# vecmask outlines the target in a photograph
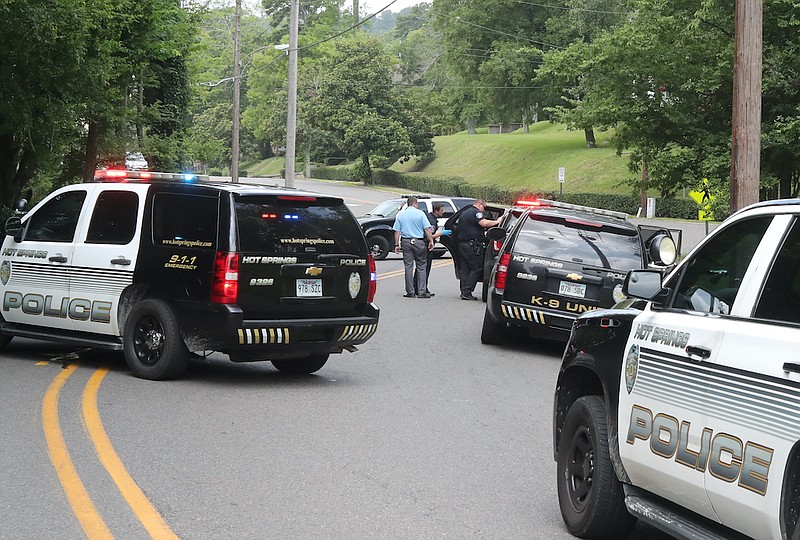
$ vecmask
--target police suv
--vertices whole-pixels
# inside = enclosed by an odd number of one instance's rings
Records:
[[[624,293],[633,298],[610,309],[584,314],[575,321],[565,352],[554,399],[554,442],[560,510],[569,531],[582,538],[623,538],[637,517],[679,538],[800,540],[800,210],[800,199],[759,203],[732,215],[702,242],[663,280],[660,273],[643,270],[631,271],[625,281]]]
[[[505,239],[488,282],[487,302],[481,336],[483,344],[501,344],[507,327],[519,328],[533,336],[566,341],[574,318],[584,312],[611,306],[623,299],[622,284],[627,270],[651,267],[665,269],[675,262],[678,248],[670,231],[664,228],[630,224],[623,213],[542,199],[516,202],[512,210],[528,207],[518,216],[509,233],[502,227],[491,228],[486,235],[495,244]]]
[[[279,371],[310,374],[324,366],[330,353],[353,351],[375,333],[380,312],[373,302],[376,288],[376,268],[357,222],[341,199],[277,186],[187,181],[181,175],[108,169],[97,172],[95,182],[56,189],[22,217],[9,217],[0,256],[0,292],[2,299],[0,346],[5,347],[13,336],[50,340],[84,346],[124,351],[128,365],[137,376],[154,380],[179,376],[187,366],[191,353],[223,352],[234,362],[270,360]]]

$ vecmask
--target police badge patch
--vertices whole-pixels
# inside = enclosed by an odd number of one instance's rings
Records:
[[[9,280],[11,272],[11,265],[10,261],[6,260],[0,264],[0,280],[4,286],[7,284]]]
[[[627,355],[625,363],[625,378],[627,391],[630,394],[634,386],[638,370],[639,349],[638,345],[632,345]]]

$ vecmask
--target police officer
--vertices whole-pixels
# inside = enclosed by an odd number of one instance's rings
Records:
[[[433,249],[433,241],[430,223],[425,212],[418,208],[418,199],[412,196],[407,199],[407,207],[396,216],[393,228],[395,232],[395,252],[398,253],[402,250],[405,274],[405,298],[428,298],[432,296],[426,292],[427,258],[427,252]],[[414,271],[416,266],[416,277]],[[415,291],[420,291],[418,295]]]
[[[458,251],[460,258],[459,266],[460,298],[464,300],[478,300],[473,294],[475,286],[480,279],[483,270],[484,240],[484,229],[500,225],[501,218],[491,220],[484,217],[486,203],[484,199],[477,199],[472,206],[463,212],[459,218],[458,237]]]

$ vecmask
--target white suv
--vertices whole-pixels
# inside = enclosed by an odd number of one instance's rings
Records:
[[[633,298],[610,309],[591,312],[576,320],[564,356],[554,399],[554,439],[559,501],[564,522],[572,533],[583,538],[622,538],[639,518],[679,538],[747,538],[793,540],[800,538],[800,252],[800,199],[759,203],[732,215],[699,245],[663,280],[659,271],[633,270],[627,276],[623,292]]]

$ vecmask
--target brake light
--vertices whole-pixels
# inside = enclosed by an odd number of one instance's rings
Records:
[[[514,203],[515,206],[530,207],[536,207],[547,206],[538,200],[519,200]]]
[[[377,288],[377,273],[375,260],[372,254],[368,254],[369,280],[369,285],[367,301],[372,302],[375,296]]]
[[[503,241],[492,240],[492,253],[498,253],[502,248]]]
[[[211,292],[211,302],[221,304],[234,304],[238,302],[239,253],[217,252],[215,258],[212,275]]]
[[[280,195],[276,197],[279,200],[288,201],[311,202],[315,202],[318,198],[311,196],[307,196],[285,195]]]
[[[511,258],[511,252],[507,252],[502,254],[497,264],[495,275],[494,285],[497,290],[502,293],[505,287],[507,279],[508,265]]]

